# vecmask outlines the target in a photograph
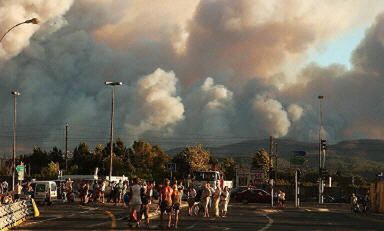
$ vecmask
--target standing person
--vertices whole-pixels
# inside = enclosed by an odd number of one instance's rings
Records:
[[[213,206],[215,217],[219,217],[220,213],[219,215],[219,204],[220,200],[221,190],[219,183],[218,184],[217,182],[216,187],[213,194]]]
[[[188,215],[191,216],[192,216],[192,208],[195,202],[196,195],[197,195],[196,191],[192,185],[190,185],[188,191],[187,195],[188,199],[188,207],[189,207],[188,211]]]
[[[213,197],[215,190],[208,181],[207,184],[207,185],[210,192],[210,193],[209,207],[207,208],[212,208]]]
[[[209,217],[209,206],[211,195],[211,191],[209,187],[209,183],[205,183],[203,187],[203,188],[201,196],[201,203],[204,209],[204,217]]]
[[[174,220],[173,226],[177,229],[179,220],[179,216],[181,201],[181,195],[182,195],[178,188],[179,187],[175,184],[173,187],[172,204],[172,208],[173,210],[175,215]]]
[[[158,201],[158,205],[156,209],[155,210],[156,214],[160,209],[161,202],[161,198],[160,194],[163,187],[163,184],[161,183],[155,186],[155,189],[156,187],[155,192],[154,199],[157,199]]]
[[[101,191],[99,200],[104,204],[105,196],[106,185],[106,181],[104,180],[102,180],[100,187],[100,191]]]
[[[7,194],[8,192],[8,182],[5,180],[2,182],[3,194]]]
[[[363,198],[362,202],[363,208],[362,207],[363,211],[364,212],[368,212],[369,208],[370,200],[369,195],[370,197],[370,192],[368,189],[367,191]]]
[[[70,202],[74,202],[73,187],[73,182],[70,177],[66,181],[65,185],[66,193],[67,201]]]
[[[181,195],[181,198],[183,198],[184,190],[185,188],[182,181],[179,181],[177,187],[177,188]]]
[[[84,180],[81,184],[80,190],[79,190],[80,192],[80,196],[81,202],[84,206],[88,201],[87,200],[87,198],[89,187],[88,185]]]
[[[285,201],[285,193],[283,191],[279,190],[278,199],[278,204],[281,206],[279,207],[284,207]]]
[[[115,196],[115,188],[116,182],[114,181],[110,182],[109,181],[110,193],[108,198],[108,202],[114,201],[113,200]]]
[[[141,186],[139,185],[139,181],[137,177],[136,176],[133,180],[132,184],[130,187],[130,193],[131,195],[129,203],[130,211],[130,217],[129,226],[132,227],[131,222],[136,222],[136,227],[139,227],[140,223],[140,214],[142,202],[141,199]]]
[[[149,206],[151,202],[150,199],[150,190],[151,190],[148,186],[144,184],[142,188],[141,189],[141,199],[142,203],[140,215],[140,219],[144,216],[146,224],[146,229],[149,229],[149,222],[150,224],[149,217]]]
[[[121,203],[122,198],[123,186],[122,180],[118,180],[120,181],[115,185],[115,189],[114,192],[115,190],[114,201],[116,207],[119,203]]]
[[[352,193],[351,200],[351,210],[354,212],[359,212],[360,210],[358,202],[358,197],[354,194],[356,193]]]
[[[15,187],[15,191],[14,200],[17,201],[20,199],[21,191],[22,193],[22,188],[23,188],[20,183],[17,183]]]
[[[223,191],[220,196],[220,203],[221,215],[222,217],[226,217],[227,215],[227,210],[229,202],[230,196],[229,190],[228,186],[225,186]]]
[[[161,203],[160,206],[160,228],[163,228],[163,217],[165,212],[167,212],[168,219],[168,223],[167,227],[170,228],[171,228],[172,202],[172,198],[173,190],[170,186],[170,181],[169,179],[165,179],[165,183],[163,188],[161,189],[160,194]]]

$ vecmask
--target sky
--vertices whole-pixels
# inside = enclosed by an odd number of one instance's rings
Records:
[[[351,31],[348,31],[335,38],[325,42],[322,48],[313,48],[309,53],[309,59],[308,63],[314,62],[321,66],[328,66],[336,63],[343,65],[349,69],[352,67],[350,58],[353,51],[364,37],[366,28],[367,29],[368,25],[352,28]]]
[[[69,144],[70,150],[83,141],[94,147],[97,143],[108,143],[111,105],[111,87],[105,86],[103,81],[122,81],[125,85],[116,87],[115,136],[120,138],[128,145],[139,138],[167,148],[201,143],[213,146],[253,139],[265,139],[271,136],[317,143],[319,128],[319,95],[325,95],[323,102],[324,126],[322,134],[331,144],[350,139],[384,139],[384,98],[382,91],[384,84],[384,2],[380,0],[285,0],[238,0],[185,0],[181,1],[163,0],[50,0],[42,1],[20,0],[0,0],[0,34],[16,24],[36,16],[41,23],[20,25],[7,34],[0,44],[0,152],[6,155],[12,151],[13,89],[23,94],[17,98],[17,153],[30,152],[34,146],[49,149],[56,146],[64,148],[64,125],[69,124]]]

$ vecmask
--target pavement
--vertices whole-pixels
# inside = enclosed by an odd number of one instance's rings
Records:
[[[187,209],[183,208],[181,211],[179,230],[256,230],[260,231],[271,230],[324,230],[328,231],[337,230],[384,230],[384,214],[357,214],[353,213],[349,210],[348,205],[338,204],[323,206],[312,206],[303,204],[303,207],[297,209],[289,204],[283,209],[271,208],[266,204],[249,204],[231,203],[229,207],[228,217],[224,218],[218,217],[203,218],[203,217],[187,216]],[[128,229],[128,209],[121,206],[115,206],[112,204],[102,204],[82,206],[77,204],[59,204],[57,205],[40,207],[41,216],[30,220],[13,230],[136,230],[134,229]],[[157,230],[160,223],[158,213],[154,212],[157,205],[151,205],[151,221],[150,230]]]

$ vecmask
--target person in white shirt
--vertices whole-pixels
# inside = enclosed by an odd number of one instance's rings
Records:
[[[213,194],[213,201],[214,215],[217,217],[219,217],[219,206],[221,191],[219,183],[217,183],[216,187]]]
[[[5,195],[8,191],[8,183],[5,179],[2,183],[3,192]]]
[[[225,186],[223,191],[220,196],[220,203],[221,215],[222,217],[226,217],[227,215],[227,210],[229,202],[230,197],[229,188],[226,186]]]
[[[192,210],[194,203],[195,205],[195,200],[197,193],[193,186],[191,185],[188,190],[188,207],[189,207],[188,211],[188,215],[191,216],[192,216]]]

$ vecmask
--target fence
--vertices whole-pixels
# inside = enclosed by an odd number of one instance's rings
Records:
[[[371,207],[373,211],[383,213],[384,211],[384,181],[378,181],[380,182],[373,183],[371,184],[370,191],[370,195]]]
[[[39,216],[39,212],[37,207],[35,203],[32,198],[32,200],[23,200],[10,204],[4,205],[0,205],[0,230],[3,231],[7,230],[10,228],[18,225],[24,221],[28,218],[35,217]]]

